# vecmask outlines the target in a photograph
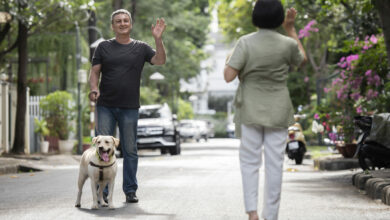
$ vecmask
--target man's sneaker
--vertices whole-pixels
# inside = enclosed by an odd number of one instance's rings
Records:
[[[126,197],[126,202],[129,203],[138,203],[138,199],[135,192],[131,192],[127,194]]]

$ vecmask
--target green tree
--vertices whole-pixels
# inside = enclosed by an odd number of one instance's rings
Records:
[[[10,28],[5,27],[1,30],[6,32],[4,34],[9,36],[11,42],[8,43],[8,38],[2,38],[0,43],[2,50],[1,55],[5,55],[11,52],[13,48],[18,47],[18,63],[17,86],[17,106],[15,132],[15,140],[11,152],[20,154],[24,153],[24,147],[25,143],[24,136],[26,105],[27,76],[28,54],[28,37],[36,33],[53,30],[57,31],[62,28],[67,28],[71,25],[73,25],[73,21],[79,18],[78,13],[89,7],[88,6],[89,0],[79,0],[75,1],[65,0],[53,0],[49,2],[42,0],[32,0],[28,1],[22,0],[1,0],[0,8],[11,14],[13,19],[9,22]],[[7,41],[6,45],[2,44],[5,41]],[[12,38],[16,36],[16,41]],[[11,48],[7,46],[12,44]],[[18,28],[15,28],[16,24]]]
[[[178,120],[187,119],[192,119],[194,115],[192,106],[190,102],[187,102],[181,99],[179,99],[178,104],[178,110],[177,114]]]
[[[155,89],[148,87],[142,87],[141,85],[140,90],[140,104],[142,105],[146,105],[155,104],[160,100],[161,102],[161,97],[159,94],[157,89]]]
[[[387,50],[388,65],[390,68],[390,12],[389,14],[390,8],[390,1],[386,0],[373,0],[374,2],[375,7],[378,11],[381,21],[381,23],[385,39],[385,42]]]

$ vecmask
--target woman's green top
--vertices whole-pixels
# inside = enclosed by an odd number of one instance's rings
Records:
[[[294,108],[293,108],[286,82],[288,76],[288,72],[291,65],[300,65],[305,57],[299,49],[296,40],[269,29],[261,29],[258,31],[241,37],[236,44],[232,54],[227,63],[231,67],[239,71],[238,77],[240,81],[235,98],[235,113],[234,120],[236,127],[236,136],[241,137],[241,124],[250,125],[261,125],[267,127],[286,128],[294,123]]]

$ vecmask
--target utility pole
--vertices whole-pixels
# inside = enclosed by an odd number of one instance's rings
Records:
[[[76,31],[76,66],[78,78],[77,87],[77,107],[78,111],[77,122],[77,135],[78,141],[77,154],[81,154],[82,152],[82,134],[81,115],[81,102],[80,98],[81,94],[81,78],[80,74],[81,58],[80,38],[80,29],[77,21],[75,21]]]

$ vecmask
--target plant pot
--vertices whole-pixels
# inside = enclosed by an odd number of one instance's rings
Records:
[[[59,140],[59,150],[61,154],[72,154],[73,149],[74,145],[74,140]]]
[[[57,137],[49,136],[47,137],[46,138],[46,139],[49,143],[49,152],[58,152],[59,148],[58,146],[59,140]]]
[[[90,144],[83,144],[82,147],[82,152],[83,152],[89,149],[91,146]]]
[[[336,147],[339,153],[342,154],[343,157],[348,158],[352,158],[354,155],[356,151],[357,147],[357,145],[352,143],[348,143],[346,144],[336,144]]]
[[[49,150],[49,141],[44,141],[40,143],[40,152],[44,154],[47,154]]]

